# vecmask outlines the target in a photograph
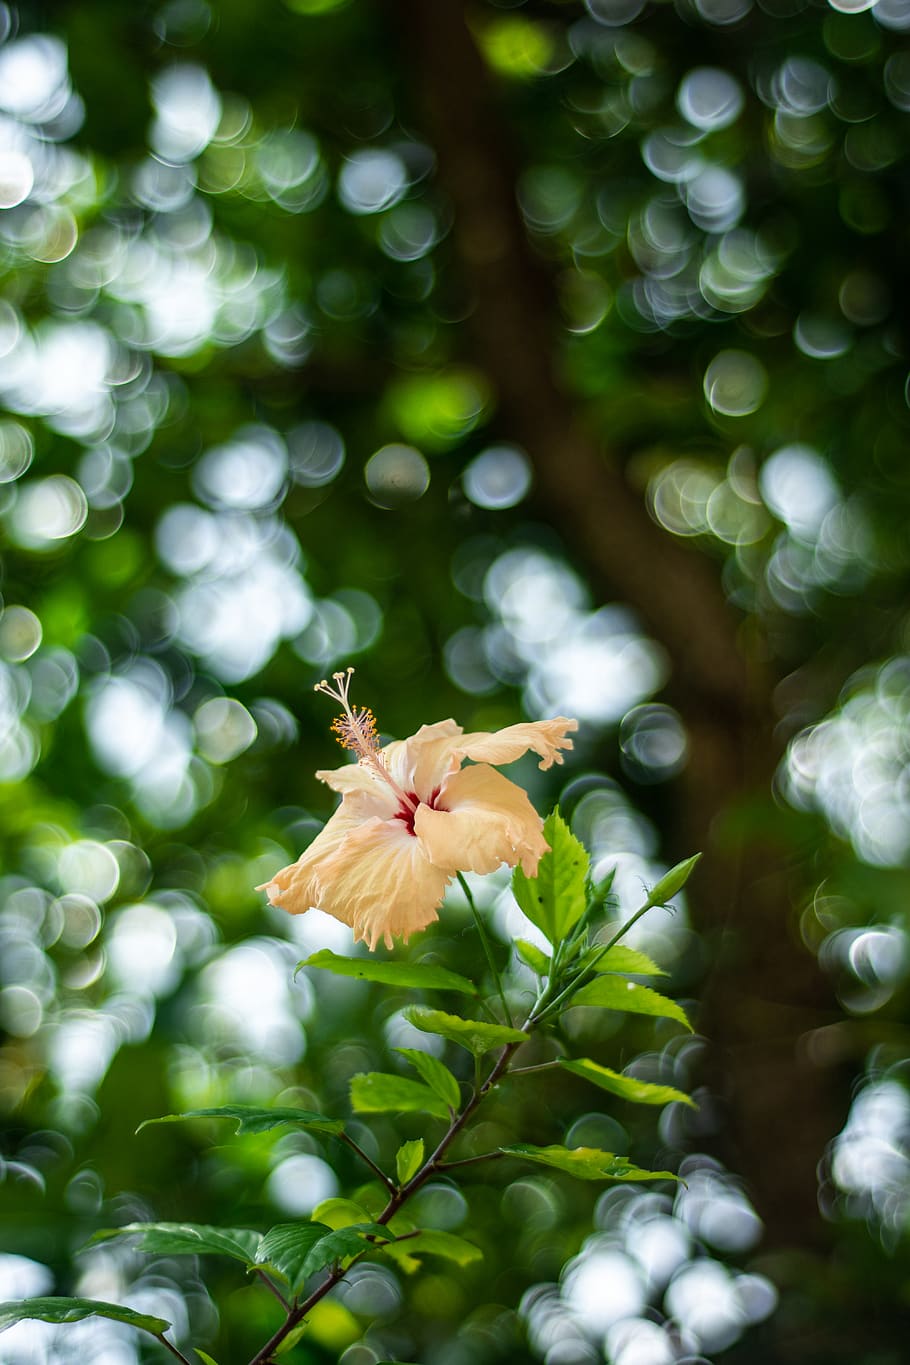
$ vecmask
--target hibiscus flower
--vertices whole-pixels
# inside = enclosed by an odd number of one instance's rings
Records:
[[[348,925],[373,950],[382,939],[387,947],[434,922],[447,886],[457,872],[489,873],[504,863],[521,866],[532,877],[548,847],[541,833],[543,823],[524,791],[490,765],[511,763],[531,749],[540,757],[542,770],[562,761],[562,750],[574,747],[567,734],[577,728],[577,721],[563,717],[509,726],[495,733],[466,733],[451,719],[424,726],[410,738],[380,747],[371,711],[350,706],[348,695],[353,668],[316,687],[342,704],[344,713],[332,725],[341,744],[357,754],[358,762],[315,775],[343,797],[340,807],[297,861],[279,872],[263,887],[272,903],[295,915],[317,907]]]

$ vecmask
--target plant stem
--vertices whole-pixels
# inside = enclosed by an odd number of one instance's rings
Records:
[[[509,1076],[515,1076],[528,1074],[554,1068],[559,1065],[558,1060],[549,1061],[524,1067],[510,1069]]]
[[[359,1156],[362,1161],[379,1177],[388,1190],[393,1191],[397,1188],[395,1183],[372,1159],[349,1134],[343,1131],[336,1135],[340,1140]]]
[[[280,1344],[322,1298],[344,1278],[344,1270],[337,1266],[302,1304],[291,1307],[286,1319],[269,1340],[251,1360],[250,1365],[268,1365]]]
[[[469,886],[463,874],[459,870],[457,877],[470,907],[474,920],[503,1008],[506,1021],[510,1026],[514,1026],[500,975],[495,963],[490,942]]]
[[[257,1267],[256,1272],[258,1276],[264,1284],[272,1293],[281,1304],[285,1311],[290,1312],[291,1306],[279,1289],[270,1278],[262,1269]]]
[[[192,1365],[187,1357],[183,1355],[181,1351],[162,1334],[152,1333],[153,1336],[177,1359],[185,1365]]]
[[[454,1161],[437,1161],[435,1169],[439,1171],[446,1171],[486,1161],[498,1159],[505,1154],[499,1151],[495,1151],[467,1158]]]
[[[513,1054],[523,1043],[515,1042],[504,1047],[488,1077],[479,1088],[474,1091],[462,1111],[453,1118],[448,1129],[431,1155],[411,1180],[391,1197],[386,1207],[376,1219],[377,1223],[386,1224],[400,1208],[432,1175],[445,1152],[485,1097],[503,1075]]]
[[[598,951],[597,960],[611,948],[616,945],[619,941],[638,920],[649,910],[656,907],[653,901],[649,898],[617,931],[609,941]]]
[[[609,941],[597,949],[590,963],[553,999],[537,1014],[537,1006],[528,1023],[537,1023],[550,1014],[568,998],[574,994],[596,974],[596,965],[609,950],[614,947],[635,923],[650,909],[656,908],[650,898],[638,908],[628,920],[624,922]]]
[[[441,1159],[451,1143],[462,1130],[479,1105],[505,1072],[515,1051],[523,1044],[519,1041],[505,1046],[484,1083],[472,1093],[464,1108],[453,1117],[446,1132],[431,1155],[411,1180],[392,1193],[385,1207],[375,1220],[379,1224],[385,1225],[442,1164]],[[248,1365],[268,1365],[280,1344],[306,1316],[344,1277],[345,1271],[338,1265],[302,1304],[291,1306],[285,1321],[252,1359]]]

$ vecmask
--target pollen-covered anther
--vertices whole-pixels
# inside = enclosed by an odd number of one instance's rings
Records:
[[[416,810],[417,801],[402,790],[392,777],[384,763],[377,731],[376,720],[371,710],[365,707],[353,708],[349,699],[350,684],[354,669],[350,665],[346,670],[333,673],[334,688],[325,679],[317,685],[314,690],[329,696],[343,706],[343,714],[333,721],[331,728],[341,746],[356,753],[359,760],[369,767],[373,773],[391,788],[405,809],[412,811]]]
[[[375,716],[370,708],[353,708],[332,721],[331,729],[342,748],[353,751],[361,757],[366,757],[377,753],[380,747]]]

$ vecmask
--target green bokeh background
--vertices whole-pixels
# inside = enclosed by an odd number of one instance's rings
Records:
[[[230,1141],[220,1127],[135,1130],[146,1117],[196,1105],[277,1101],[345,1113],[350,1075],[389,1064],[404,994],[291,974],[308,947],[345,944],[314,916],[292,923],[252,889],[300,852],[334,807],[313,771],[337,763],[316,681],[354,663],[357,695],[392,738],[449,715],[471,730],[559,713],[580,716],[578,743],[564,769],[512,768],[543,813],[559,800],[603,872],[616,864],[619,914],[673,862],[700,848],[705,856],[674,917],[656,911],[641,938],[697,1021],[694,1043],[671,1024],[577,1017],[568,1043],[603,1062],[698,1092],[697,1116],[606,1108],[569,1075],[502,1090],[475,1140],[586,1143],[688,1171],[694,1198],[618,1193],[497,1164],[427,1196],[427,1220],[468,1231],[487,1255],[482,1267],[405,1277],[376,1269],[319,1312],[288,1358],[305,1362],[695,1362],[899,1365],[905,1356],[910,1105],[905,1088],[910,820],[906,244],[910,8],[895,0],[862,9],[792,0],[627,1],[293,0],[57,3],[0,6],[0,477],[4,561],[0,623],[0,1178],[0,1297],[52,1292],[120,1298],[166,1317],[223,1363],[249,1357],[275,1327],[277,1306],[231,1268],[80,1249],[97,1228],[148,1217],[258,1227],[293,1216],[331,1166],[347,1192],[363,1178],[346,1151],[286,1133]],[[0,1339],[2,1360],[163,1359],[157,1346],[76,1330]],[[410,952],[471,973],[479,955],[459,894]],[[676,1270],[711,1267],[681,1308],[635,1250],[645,1224],[686,1242]],[[504,961],[517,924],[501,874],[475,885]],[[418,1120],[369,1125],[385,1160]],[[644,1296],[621,1299],[623,1265]],[[613,1328],[594,1308],[619,1294]]]

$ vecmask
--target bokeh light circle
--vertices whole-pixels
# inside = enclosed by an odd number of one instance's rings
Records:
[[[383,149],[371,148],[357,151],[346,161],[339,175],[338,192],[342,204],[349,212],[360,215],[372,214],[390,208],[402,198],[409,186],[406,165],[396,153]]]
[[[610,27],[620,27],[631,22],[638,17],[644,8],[645,0],[585,0],[585,5],[592,17],[600,23]]]
[[[30,483],[21,489],[19,499],[12,513],[13,530],[18,543],[29,548],[40,549],[48,547],[77,533],[85,523],[88,511],[87,500],[81,487],[72,479],[65,475],[53,475],[45,479]]]
[[[248,710],[238,701],[231,698],[217,697],[204,702],[197,710],[194,716],[197,746],[201,754],[212,763],[223,764],[235,758],[253,743],[257,735],[257,724]]]
[[[681,719],[674,709],[662,704],[644,704],[633,708],[624,716],[620,728],[620,747],[624,761],[631,774],[639,781],[656,782],[666,780],[679,772],[685,764],[688,751],[688,741]]]
[[[0,484],[12,482],[23,474],[31,464],[34,451],[34,443],[30,432],[18,423],[13,421],[0,422]]]
[[[29,196],[34,184],[34,169],[28,156],[18,150],[6,150],[0,153],[0,209],[12,208],[21,203]]]
[[[289,467],[291,478],[296,484],[306,487],[320,487],[332,481],[340,471],[344,463],[345,455],[344,440],[336,428],[327,423],[319,421],[309,421],[300,424],[289,432],[286,439],[289,458]]]
[[[475,505],[488,510],[499,510],[514,506],[526,496],[531,486],[532,476],[530,465],[524,452],[513,446],[493,446],[484,451],[468,464],[463,477],[463,484],[466,495]]]
[[[719,27],[726,27],[736,24],[747,15],[753,6],[753,0],[694,0],[695,8],[702,19]]]
[[[734,122],[742,110],[744,101],[743,92],[738,82],[727,72],[722,69],[710,67],[698,67],[688,72],[680,84],[676,99],[677,107],[686,121],[705,132],[723,128]]]
[[[378,506],[389,509],[417,500],[426,492],[430,481],[429,465],[423,455],[413,447],[401,444],[390,444],[383,447],[370,457],[365,467],[364,478],[372,499]]]
[[[42,628],[40,620],[29,608],[18,605],[11,605],[0,613],[0,656],[11,662],[22,662],[31,657],[39,648],[42,638]]]
[[[713,411],[726,416],[742,417],[754,412],[761,404],[767,392],[768,380],[767,372],[759,360],[750,353],[738,350],[725,350],[716,355],[706,369],[703,382],[705,396]]]

